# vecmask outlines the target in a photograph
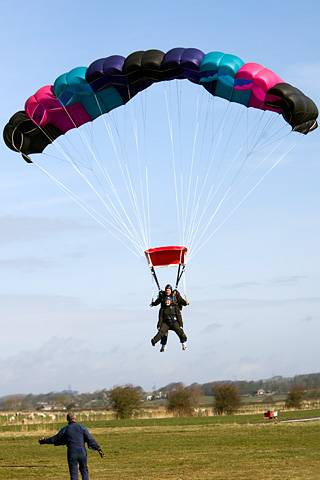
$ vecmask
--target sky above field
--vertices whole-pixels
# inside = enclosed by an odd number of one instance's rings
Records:
[[[185,288],[191,305],[184,310],[185,328],[189,339],[187,352],[181,352],[178,340],[171,334],[168,351],[161,355],[149,344],[156,328],[157,310],[149,307],[153,289],[145,259],[134,256],[118,241],[97,224],[36,167],[28,165],[1,142],[0,227],[0,320],[1,324],[0,373],[0,395],[21,392],[42,392],[69,388],[85,392],[126,383],[138,384],[148,389],[176,381],[189,383],[228,379],[254,379],[280,375],[286,376],[319,371],[320,299],[320,261],[319,250],[320,224],[319,157],[320,135],[318,130],[305,137],[297,134],[296,147],[264,180],[190,263]],[[58,0],[51,5],[35,0],[29,2],[1,0],[0,5],[0,38],[2,66],[0,123],[2,128],[14,112],[23,109],[25,100],[40,87],[51,83],[61,74],[76,66],[89,65],[93,60],[115,54],[126,56],[133,51],[155,48],[165,51],[178,46],[199,48],[205,52],[217,50],[235,54],[247,61],[261,63],[320,103],[319,1],[270,1],[265,5],[250,1],[224,3],[215,1],[109,2],[93,0],[72,2]],[[160,244],[180,242],[174,235],[175,214],[167,206],[171,201],[171,182],[161,182],[163,152],[170,152],[168,136],[154,109],[162,106],[156,94],[149,104],[150,116],[158,130],[152,133],[158,141],[148,159],[159,167],[150,180],[161,209],[151,212],[155,237]],[[161,272],[161,282],[173,281],[173,270]],[[193,134],[192,125],[187,123],[183,134],[190,139]],[[52,166],[64,176],[64,164]],[[187,100],[191,105],[193,92],[187,92]],[[163,215],[170,217],[163,227]]]

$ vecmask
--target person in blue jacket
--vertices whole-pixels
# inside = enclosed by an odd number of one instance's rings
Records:
[[[51,444],[56,446],[63,445],[67,445],[67,457],[70,475],[70,480],[78,480],[78,467],[81,474],[82,480],[89,480],[89,475],[87,463],[87,454],[85,444],[87,444],[88,448],[98,451],[101,458],[103,458],[104,454],[100,446],[86,428],[77,422],[75,414],[70,412],[67,415],[68,424],[62,428],[60,430],[57,434],[51,437],[39,439],[39,444]]]

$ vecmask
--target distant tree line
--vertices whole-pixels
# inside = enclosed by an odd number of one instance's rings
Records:
[[[50,392],[43,394],[13,395],[4,396],[0,398],[0,410],[38,410],[63,409],[67,410],[74,409],[92,409],[107,408],[109,405],[108,390],[102,390],[91,393],[79,393],[76,391],[67,391],[55,392]]]
[[[240,395],[254,395],[258,390],[262,389],[267,392],[271,392],[275,394],[287,394],[290,389],[295,385],[299,385],[302,389],[307,391],[309,390],[320,391],[320,373],[299,375],[292,377],[275,376],[269,379],[250,381],[235,381],[231,382],[227,380],[225,381],[221,381],[211,382],[200,385],[203,395],[209,396],[213,395],[213,388],[220,383],[232,383],[239,389]],[[172,384],[170,384],[160,390],[164,391],[168,388],[170,389]]]
[[[180,382],[171,383],[156,391],[162,393],[162,398],[167,398],[166,404],[168,411],[180,416],[190,414],[199,404],[202,395],[213,396],[212,405],[216,413],[232,413],[238,409],[240,402],[240,396],[247,395],[255,395],[258,390],[262,389],[270,394],[282,394],[287,395],[286,406],[296,408],[300,408],[303,399],[320,398],[320,373],[315,373],[295,376],[290,378],[277,376],[267,380],[251,381],[224,381],[201,384],[194,383],[187,387]],[[119,418],[130,417],[139,409],[142,403],[147,397],[147,393],[139,386],[126,385],[119,387],[115,387],[110,390],[105,389],[90,393],[79,393],[75,391],[67,390],[60,392],[51,392],[44,394],[12,395],[0,397],[0,410],[15,411],[29,410],[72,409],[79,410],[90,409],[94,410],[103,409],[113,409]],[[122,406],[123,397],[127,397]],[[131,407],[127,411],[128,403]]]

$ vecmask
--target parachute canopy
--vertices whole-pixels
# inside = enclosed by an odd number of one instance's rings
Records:
[[[293,130],[305,134],[317,128],[318,109],[312,100],[295,87],[285,82],[274,72],[256,63],[246,63],[240,58],[234,55],[216,51],[206,53],[194,48],[173,48],[166,53],[159,50],[136,51],[125,57],[114,55],[96,60],[87,67],[77,67],[61,75],[50,85],[42,87],[26,101],[24,111],[20,111],[13,115],[4,129],[3,135],[5,143],[10,149],[22,153],[25,160],[31,162],[28,156],[33,153],[40,153],[59,136],[90,121],[126,103],[138,93],[155,83],[175,79],[186,79],[205,88],[210,94],[248,107],[280,113]]]
[[[183,246],[166,246],[164,247],[151,248],[145,251],[148,263],[150,267],[172,266],[181,265],[186,265],[186,260],[187,248]]]
[[[79,66],[61,74],[51,84],[43,86],[27,99],[24,108],[12,116],[3,131],[4,141],[9,148],[21,154],[26,161],[45,174],[92,218],[138,257],[145,253],[154,278],[156,267],[174,265],[178,266],[177,285],[185,268],[187,251],[189,261],[199,252],[266,177],[294,147],[299,137],[291,131],[307,134],[317,128],[318,109],[313,101],[297,88],[287,83],[273,71],[255,62],[246,62],[236,55],[217,51],[205,53],[196,48],[174,48],[166,52],[156,50],[136,51],[126,57],[115,55],[95,60],[88,66]],[[156,84],[163,86],[149,96],[148,87]],[[172,246],[153,248],[149,245],[161,245],[164,241]],[[156,222],[157,229],[151,229],[151,222]],[[29,155],[42,153],[41,158]]]
[[[157,286],[160,292],[161,289],[155,270],[155,267],[163,267],[176,266],[178,267],[176,280],[175,284],[175,288],[177,288],[184,272],[185,271],[186,263],[187,248],[183,246],[165,246],[163,247],[151,248],[145,251],[145,253],[152,275]]]

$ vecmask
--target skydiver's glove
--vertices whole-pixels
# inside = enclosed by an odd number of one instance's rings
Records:
[[[45,444],[46,439],[44,438],[42,438],[38,440],[38,442],[40,445]]]
[[[100,448],[98,451],[99,454],[101,458],[104,458],[105,455],[102,449]]]

